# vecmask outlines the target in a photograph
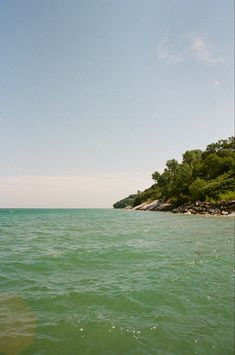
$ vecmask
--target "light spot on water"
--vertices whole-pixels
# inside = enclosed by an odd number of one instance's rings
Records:
[[[1,321],[0,330],[0,347],[1,351],[7,355],[14,355],[20,353],[29,346],[33,343],[35,334],[36,322],[36,317],[29,306],[26,301],[16,294],[12,294],[2,293],[0,296],[0,317]]]

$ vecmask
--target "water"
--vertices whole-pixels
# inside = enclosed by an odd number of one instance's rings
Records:
[[[82,210],[0,210],[0,353],[10,355],[17,354],[58,355],[83,354],[87,355],[158,354],[233,354],[234,348],[233,334],[234,330],[233,236],[234,226],[233,218],[189,216],[174,215],[170,213],[111,210]]]

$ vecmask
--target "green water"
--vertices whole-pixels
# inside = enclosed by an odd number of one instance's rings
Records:
[[[141,212],[114,210],[0,210],[0,353],[16,354],[59,355],[82,354],[86,355],[157,354],[234,354],[234,301],[233,297],[234,245],[233,239],[234,225],[233,218],[187,216],[161,212]],[[14,304],[23,299],[25,303],[15,311]],[[22,345],[27,339],[31,341],[27,347]],[[15,344],[12,351],[6,341]]]

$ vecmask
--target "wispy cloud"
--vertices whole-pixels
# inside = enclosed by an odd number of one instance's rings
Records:
[[[191,53],[192,57],[193,57],[199,61],[204,62],[204,63],[213,65],[214,64],[218,64],[223,62],[223,58],[215,55],[210,47],[205,41],[202,37],[197,36],[192,39],[191,49]]]
[[[214,80],[210,83],[209,87],[214,89],[218,88],[218,87],[220,84],[219,80]]]
[[[158,59],[165,62],[169,64],[175,64],[183,62],[187,60],[195,60],[203,63],[209,65],[215,65],[223,62],[223,58],[217,55],[210,45],[202,36],[196,35],[183,35],[175,40],[170,39],[169,33],[163,37],[158,46]]]
[[[168,34],[163,37],[158,46],[158,59],[166,62],[169,64],[173,64],[183,62],[187,57],[187,52],[186,48],[182,48],[178,42],[178,49],[175,43],[169,39],[169,35]]]

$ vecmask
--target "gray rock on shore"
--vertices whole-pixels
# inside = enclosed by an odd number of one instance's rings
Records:
[[[172,210],[172,205],[169,203],[165,203],[161,200],[155,200],[150,203],[143,203],[133,208],[133,210],[151,211],[168,211]]]
[[[194,203],[187,203],[179,207],[175,208],[170,203],[166,203],[162,200],[155,200],[150,203],[145,202],[133,208],[130,207],[126,209],[145,211],[171,211],[174,213],[192,214],[219,215],[224,216],[233,214],[235,211],[235,200],[229,201],[220,201],[216,203],[208,202],[202,202],[198,201]]]
[[[223,216],[232,214],[235,210],[235,200],[231,200],[233,201],[220,201],[216,203],[208,202],[200,202],[200,201],[193,203],[187,203],[179,207],[172,210],[173,213],[195,214],[202,214],[219,215],[223,215]]]

